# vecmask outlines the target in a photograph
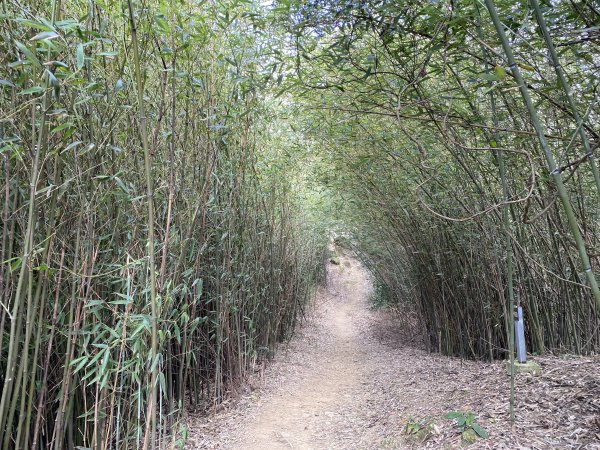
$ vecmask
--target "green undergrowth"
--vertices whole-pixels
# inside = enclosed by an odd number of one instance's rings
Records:
[[[405,441],[417,446],[422,445],[429,439],[433,439],[442,432],[442,420],[450,420],[453,422],[453,428],[460,434],[462,446],[469,446],[481,439],[486,440],[489,436],[488,431],[476,422],[474,414],[470,411],[463,412],[459,411],[454,411],[445,414],[440,418],[427,417],[420,419],[416,419],[412,417],[408,417],[403,430]],[[393,440],[387,444],[381,443],[381,448],[397,448],[395,447],[386,447],[383,445],[393,445]],[[436,442],[440,445],[444,446],[444,442],[439,442],[439,437]]]

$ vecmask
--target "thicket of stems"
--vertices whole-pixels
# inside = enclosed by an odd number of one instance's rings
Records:
[[[290,337],[324,271],[325,235],[304,222],[289,183],[293,168],[273,170],[268,163],[280,161],[280,153],[264,125],[275,107],[265,99],[260,66],[267,59],[249,18],[252,6],[211,2],[200,8],[190,2],[105,4],[105,2],[55,2],[51,5],[17,2],[1,3],[0,124],[1,184],[3,193],[0,283],[0,372],[4,375],[0,408],[0,443],[3,449],[147,448],[174,443],[183,436],[178,424],[179,413],[188,408],[208,409],[220,403],[255,366],[272,356],[279,342]]]
[[[178,414],[187,408],[212,408],[232,392],[249,371],[273,355],[278,343],[291,335],[324,272],[325,230],[335,228],[342,240],[355,249],[374,277],[378,302],[398,311],[402,323],[432,351],[469,358],[514,358],[514,304],[523,305],[529,352],[562,351],[584,354],[600,350],[600,295],[596,277],[600,255],[598,148],[597,29],[600,13],[590,2],[538,4],[516,10],[510,0],[367,2],[289,0],[272,4],[214,0],[206,2],[32,2],[18,1],[0,3],[0,185],[2,192],[0,260],[0,371],[4,374],[0,404],[0,444],[3,449],[149,448],[178,438]]]
[[[298,108],[310,114],[298,120],[314,143],[312,168],[330,196],[331,213],[343,224],[352,224],[344,239],[359,251],[378,284],[379,303],[387,303],[399,310],[404,321],[422,335],[428,348],[447,354],[486,359],[514,356],[513,306],[516,302],[524,307],[528,350],[535,353],[551,350],[585,353],[598,351],[600,319],[596,276],[600,242],[597,179],[597,88],[589,76],[599,71],[593,55],[597,44],[589,26],[598,19],[598,11],[589,5],[555,4],[515,11],[513,2],[491,0],[427,3],[414,0],[394,5],[372,2],[359,7],[340,1],[330,1],[327,8],[318,9],[297,1],[286,9],[287,30],[296,36],[288,50],[297,56],[292,65],[297,76],[292,86],[300,100]]]

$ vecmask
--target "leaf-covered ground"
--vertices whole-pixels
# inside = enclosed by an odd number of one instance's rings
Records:
[[[599,358],[563,358],[548,356],[534,358],[542,367],[542,376],[519,375],[517,381],[517,419],[514,429],[508,421],[508,402],[509,380],[503,362],[487,363],[461,360],[428,353],[414,344],[414,337],[401,332],[397,319],[386,313],[372,311],[369,307],[370,282],[364,269],[352,258],[342,256],[341,264],[329,266],[329,285],[319,292],[313,315],[296,337],[280,351],[272,363],[258,368],[255,376],[216,415],[189,414],[190,436],[187,449],[323,449],[494,448],[526,449],[581,448],[600,449],[600,375],[598,371]],[[444,415],[454,411],[473,414],[475,423],[490,433],[487,439],[478,438],[471,444],[466,444],[455,420],[445,419]]]

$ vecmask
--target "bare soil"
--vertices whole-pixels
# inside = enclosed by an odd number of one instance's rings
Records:
[[[329,285],[319,290],[310,318],[292,341],[282,346],[274,360],[258,369],[244,386],[242,393],[228,401],[217,414],[190,415],[188,419],[190,434],[186,449],[276,450],[281,449],[406,449],[436,448],[553,449],[600,449],[600,358],[571,358],[547,356],[534,358],[542,367],[542,376],[520,374],[517,379],[517,421],[513,427],[508,420],[509,380],[503,362],[487,363],[461,360],[428,353],[414,343],[419,341],[400,327],[398,319],[388,312],[371,310],[369,303],[371,283],[367,273],[354,258],[342,255],[339,265],[329,265]],[[450,411],[473,412],[476,423],[489,432],[489,437],[466,444],[456,422],[442,417]]]

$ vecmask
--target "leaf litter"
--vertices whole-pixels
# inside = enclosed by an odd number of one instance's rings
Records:
[[[600,449],[600,357],[538,356],[533,358],[541,367],[541,375],[518,374],[516,378],[516,420],[513,426],[509,420],[509,378],[504,361],[487,362],[463,360],[428,352],[418,345],[420,339],[414,328],[405,326],[407,319],[385,310],[373,311],[368,304],[371,282],[366,272],[355,259],[343,255],[340,265],[329,264],[329,285],[320,289],[305,322],[292,340],[281,345],[272,361],[259,363],[243,385],[232,391],[218,410],[189,412],[186,418],[190,433],[186,449],[446,449],[459,448],[482,449]],[[472,414],[475,425],[490,435],[485,439],[474,436],[469,442],[455,420],[443,417],[453,412]]]

